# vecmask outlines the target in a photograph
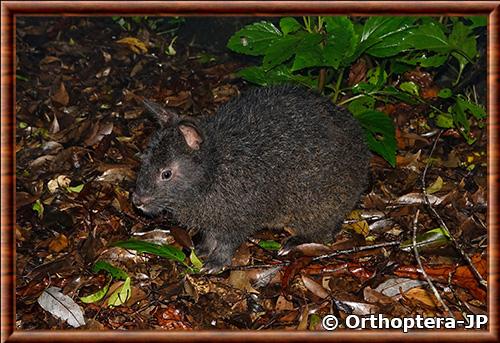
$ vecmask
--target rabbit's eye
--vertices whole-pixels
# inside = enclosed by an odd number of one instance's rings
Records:
[[[172,177],[172,171],[170,170],[165,170],[161,172],[161,178],[163,181],[167,181],[168,180]]]

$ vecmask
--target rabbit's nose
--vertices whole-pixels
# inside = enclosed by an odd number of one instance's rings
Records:
[[[138,209],[143,210],[146,205],[151,202],[151,197],[138,194],[139,193],[133,193],[132,198],[132,202]]]

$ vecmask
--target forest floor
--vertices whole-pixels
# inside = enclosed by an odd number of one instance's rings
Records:
[[[398,155],[395,169],[377,155],[371,161],[372,183],[332,244],[303,244],[291,256],[279,257],[276,250],[288,235],[287,231],[261,230],[238,249],[231,268],[214,276],[198,272],[200,261],[191,255],[192,241],[188,231],[162,218],[146,218],[129,201],[140,162],[139,157],[156,125],[140,101],[142,97],[172,106],[185,115],[214,114],[219,106],[249,87],[234,73],[245,64],[228,54],[212,55],[177,41],[168,55],[171,37],[146,29],[126,31],[109,18],[32,18],[18,19],[16,43],[16,328],[26,329],[70,328],[57,304],[64,302],[74,318],[84,315],[84,329],[288,329],[321,330],[321,318],[328,313],[344,319],[347,315],[383,314],[388,317],[447,316],[445,304],[457,319],[467,314],[487,314],[487,292],[476,272],[487,278],[487,203],[486,128],[476,130],[477,143],[469,146],[454,129],[440,131],[429,123],[422,107],[394,103],[383,108],[397,124]],[[115,242],[132,240],[168,245],[163,256],[118,246]],[[414,228],[422,266],[443,300],[438,300],[420,271],[412,244]],[[416,70],[412,77],[424,77]],[[445,225],[453,238],[446,236]]]

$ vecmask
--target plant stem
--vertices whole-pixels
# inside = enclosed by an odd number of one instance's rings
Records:
[[[319,16],[318,19],[318,24],[316,29],[316,33],[317,32],[319,33],[322,29],[324,21],[322,16]]]
[[[312,33],[311,28],[311,24],[310,17],[306,16],[303,16],[303,19],[304,25],[306,29],[309,33]]]
[[[344,68],[342,68],[339,70],[339,74],[336,83],[334,91],[332,98],[332,102],[335,103],[337,102],[339,94],[340,94],[340,88],[343,77],[344,72]]]
[[[325,68],[321,68],[319,72],[318,83],[317,87],[319,92],[322,93],[324,89],[326,79],[327,71]]]
[[[352,101],[362,97],[366,95],[367,94],[359,94],[355,96],[354,96],[343,101],[337,104],[337,105],[342,106]]]

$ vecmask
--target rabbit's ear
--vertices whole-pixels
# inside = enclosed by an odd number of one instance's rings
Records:
[[[179,119],[178,114],[174,111],[170,109],[167,109],[156,103],[150,100],[144,99],[143,102],[147,110],[148,110],[154,115],[155,119],[159,122],[162,127],[166,127],[173,126]]]
[[[195,150],[199,150],[203,141],[203,137],[200,130],[198,128],[195,123],[188,121],[183,121],[179,123],[178,128],[180,132],[183,136],[186,143],[191,149]]]

